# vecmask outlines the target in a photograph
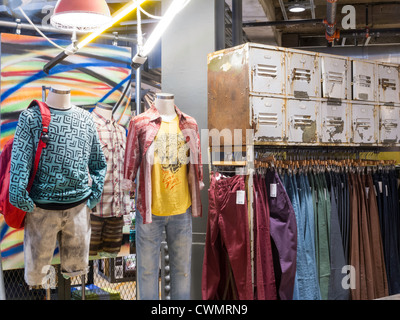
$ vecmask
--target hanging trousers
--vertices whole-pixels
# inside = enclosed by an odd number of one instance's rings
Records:
[[[237,191],[245,191],[245,181],[243,176],[236,176],[218,180],[212,175],[209,191],[209,202],[208,219],[205,250],[203,263],[202,284],[202,298],[205,300],[224,300],[228,299],[251,300],[254,298],[252,284],[249,229],[247,205],[246,197],[244,197],[244,204],[237,204]]]
[[[390,295],[400,293],[400,265],[398,247],[396,244],[397,240],[395,235],[399,227],[395,225],[395,221],[393,221],[394,211],[396,209],[393,198],[397,192],[397,186],[390,183],[390,176],[395,174],[392,170],[390,173],[379,171],[372,175],[377,197],[380,223],[385,264],[388,284],[388,290]]]
[[[267,193],[266,191],[265,180],[261,175],[254,175],[253,201],[254,217],[253,223],[254,235],[254,251],[255,261],[254,265],[255,291],[255,300],[276,300],[277,298],[275,279],[275,275],[273,265],[273,259],[271,246],[270,225],[270,216]]]
[[[349,258],[350,224],[350,217],[349,210],[350,206],[349,199],[349,184],[348,177],[347,173],[342,171],[336,175],[338,195],[338,216],[340,227],[342,239],[344,253],[346,265],[350,264],[349,263]]]
[[[320,299],[320,292],[316,274],[315,251],[307,230],[307,212],[310,208],[306,197],[306,193],[303,177],[296,174],[290,174],[286,173],[284,176],[284,184],[289,197],[292,203],[296,217],[297,231],[297,250],[296,273],[293,300],[316,300]]]
[[[376,193],[373,182],[372,175],[369,174],[365,176],[364,182],[367,198],[367,213],[369,224],[369,233],[371,237],[371,252],[373,265],[374,293],[374,298],[380,298],[388,295],[388,286],[385,265],[381,232],[379,218],[379,214]]]
[[[342,286],[342,280],[343,276],[342,269],[346,265],[339,222],[338,213],[338,197],[339,192],[337,183],[336,174],[332,172],[330,172],[325,175],[327,187],[330,192],[330,202],[331,206],[330,219],[330,232],[329,236],[330,250],[330,278],[328,292],[328,300],[349,300],[349,289]]]
[[[330,224],[330,207],[329,194],[324,181],[322,173],[310,173],[309,176],[311,186],[313,191],[314,210],[315,232],[315,240],[316,260],[321,296],[322,300],[327,300],[328,298],[330,270],[329,234]]]
[[[300,194],[299,198],[301,199],[300,203],[303,208],[305,220],[304,235],[304,240],[305,244],[308,267],[308,275],[310,286],[310,290],[311,296],[309,296],[309,300],[321,300],[321,296],[318,278],[315,250],[315,235],[314,231],[315,227],[314,218],[313,204],[312,199],[312,191],[309,183],[308,178],[306,173],[302,173],[298,175],[298,186]]]
[[[267,171],[265,176],[267,193],[270,212],[270,227],[272,243],[271,242],[274,260],[274,270],[275,274],[278,299],[283,300],[293,300],[294,283],[296,271],[297,241],[297,229],[295,213],[289,198],[276,171]]]

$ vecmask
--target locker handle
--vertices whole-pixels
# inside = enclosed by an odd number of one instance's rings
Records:
[[[389,88],[393,90],[396,90],[396,84],[394,80],[393,79],[389,79],[383,78],[378,80],[380,81],[379,82],[383,89],[385,89]]]
[[[386,129],[396,129],[398,127],[398,123],[393,120],[385,120],[382,124],[382,126]]]
[[[366,128],[370,128],[371,126],[370,121],[369,123],[369,119],[357,119],[355,122],[355,126],[357,127]]]
[[[342,126],[344,122],[342,119],[337,119],[333,120],[327,120],[326,123],[328,124],[326,124],[327,126],[336,127]]]

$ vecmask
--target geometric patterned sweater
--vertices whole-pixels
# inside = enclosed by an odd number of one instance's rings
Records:
[[[34,203],[43,204],[70,204],[88,198],[87,205],[92,209],[99,202],[102,192],[107,167],[106,160],[101,147],[97,131],[91,114],[87,111],[74,106],[67,110],[61,110],[50,108],[51,120],[48,133],[50,140],[42,151],[37,173],[31,190],[29,194],[26,190],[28,183],[42,129],[41,116],[38,105],[23,111],[20,115],[14,138],[11,160],[10,181],[10,203],[16,207],[27,212],[32,212],[34,208]],[[90,187],[89,182],[89,173],[92,182]]]

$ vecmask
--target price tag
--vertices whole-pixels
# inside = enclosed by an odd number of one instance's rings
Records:
[[[245,204],[245,191],[243,190],[238,190],[236,194],[236,204],[243,204],[241,205]]]
[[[275,198],[277,195],[277,184],[270,184],[270,196],[271,198]]]

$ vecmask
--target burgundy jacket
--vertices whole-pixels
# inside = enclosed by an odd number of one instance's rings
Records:
[[[125,155],[124,172],[124,179],[123,183],[126,189],[130,188],[137,175],[139,169],[139,186],[137,198],[137,208],[143,218],[143,223],[152,223],[152,218],[151,205],[152,201],[151,170],[154,157],[154,147],[153,142],[160,128],[162,119],[157,109],[153,105],[147,111],[132,118],[129,125]],[[201,158],[201,148],[199,132],[197,123],[195,119],[183,113],[175,105],[175,110],[179,118],[179,126],[185,138],[190,150],[190,160],[188,164],[188,182],[191,195],[192,209],[192,217],[202,217],[202,207],[200,195],[201,185],[203,185],[203,172]]]

